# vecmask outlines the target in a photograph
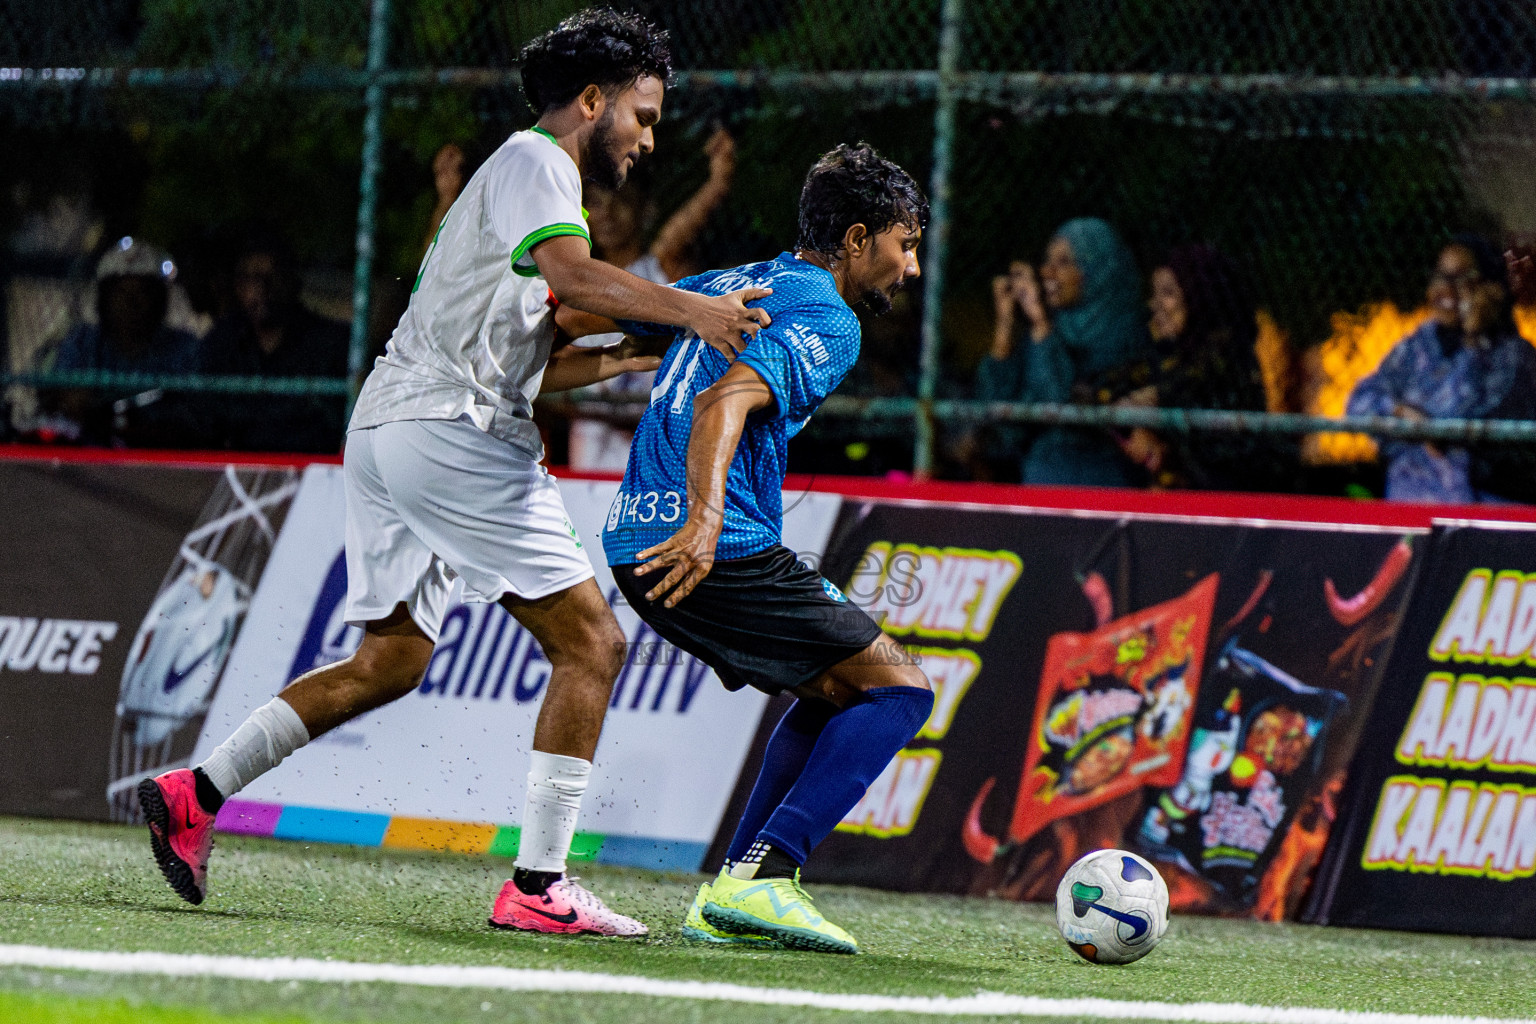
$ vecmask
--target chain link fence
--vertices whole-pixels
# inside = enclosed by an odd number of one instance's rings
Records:
[[[634,183],[651,230],[705,179],[704,141],[720,126],[738,141],[733,190],[693,246],[696,265],[724,265],[773,255],[793,240],[797,189],[811,160],[837,142],[866,138],[929,185],[935,213],[923,250],[924,277],[889,316],[866,323],[865,357],[836,402],[805,431],[795,456],[804,468],[828,472],[918,472],[1009,477],[1020,428],[1085,414],[1052,406],[971,407],[977,370],[992,340],[992,279],[1016,260],[1037,261],[1057,226],[1076,216],[1103,217],[1125,238],[1145,278],[1172,246],[1208,242],[1232,258],[1253,286],[1269,412],[1220,424],[1254,439],[1266,487],[1330,491],[1381,483],[1373,443],[1361,437],[1318,433],[1308,415],[1341,415],[1350,387],[1425,316],[1425,286],[1440,249],[1455,232],[1478,231],[1502,245],[1536,232],[1536,8],[1524,0],[1279,0],[1260,5],[1200,0],[687,0],[633,5],[670,31],[680,69],[652,159]],[[45,5],[12,2],[0,26],[0,128],[12,158],[0,164],[4,188],[3,319],[13,428],[45,422],[49,359],[71,327],[92,317],[95,260],[122,236],[153,240],[178,267],[170,318],[201,331],[228,309],[229,252],[241,231],[258,224],[288,240],[303,268],[306,304],[351,326],[353,382],[403,309],[433,213],[433,155],[453,142],[474,162],[531,120],[516,80],[521,43],[583,5],[565,0],[486,5],[468,0],[61,0]],[[1214,431],[1218,422],[1165,409],[1132,414],[1171,436]],[[1089,421],[1132,429],[1126,412],[1088,405]],[[302,378],[280,386],[335,394],[337,381]],[[237,387],[225,378],[180,378],[177,388]],[[1512,426],[1493,431],[1511,452],[1528,436]],[[1536,313],[1520,310],[1522,332],[1536,339]]]

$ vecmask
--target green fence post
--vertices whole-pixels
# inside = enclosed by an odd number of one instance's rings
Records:
[[[385,72],[390,0],[372,0],[367,63],[368,83],[365,94],[366,113],[363,127],[359,199],[355,249],[353,308],[348,365],[348,374],[354,399],[361,386],[366,370],[372,270],[375,252],[376,215],[381,158],[383,121],[386,92],[383,76]]]
[[[935,396],[942,339],[943,296],[949,215],[950,183],[958,94],[958,73],[963,0],[943,0],[938,59],[938,78],[930,191],[930,219],[924,241],[923,276],[925,283],[917,409],[915,419],[916,437],[913,472],[919,479],[932,474],[935,429],[931,404]]]

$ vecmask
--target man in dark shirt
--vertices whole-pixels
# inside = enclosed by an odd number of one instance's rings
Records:
[[[200,358],[197,336],[172,326],[167,319],[171,282],[177,270],[169,254],[141,240],[125,237],[108,250],[97,266],[97,321],[78,324],[61,343],[50,364],[39,368],[60,371],[96,371],[174,375],[196,372]],[[78,438],[82,443],[174,448],[195,447],[205,442],[195,405],[182,394],[132,388],[115,390],[71,389],[40,395],[45,407],[58,411],[67,422],[78,426]]]
[[[317,315],[300,303],[298,274],[283,244],[258,238],[246,244],[236,263],[233,283],[236,302],[234,310],[216,324],[205,340],[207,373],[283,377],[345,377],[350,329],[346,324]],[[339,450],[343,433],[344,399],[338,396],[253,395],[220,397],[218,420],[224,446],[238,450],[331,453]]]

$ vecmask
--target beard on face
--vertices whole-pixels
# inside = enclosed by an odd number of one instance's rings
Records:
[[[583,177],[593,184],[614,190],[621,188],[627,175],[613,155],[613,112],[610,107],[597,122],[582,152]]]
[[[890,312],[893,306],[892,297],[887,291],[876,287],[871,287],[864,292],[859,303],[863,308],[873,316],[881,316]]]

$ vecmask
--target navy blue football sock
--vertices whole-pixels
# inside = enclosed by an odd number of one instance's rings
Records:
[[[764,751],[762,766],[726,856],[726,864],[735,864],[743,859],[773,812],[782,802],[800,776],[824,727],[840,709],[824,700],[800,698],[788,709],[778,723]]]
[[[762,828],[759,838],[803,864],[809,854],[855,805],[889,762],[912,739],[931,713],[934,698],[930,690],[904,686],[867,689],[862,699],[837,712],[825,726],[798,779]]]

